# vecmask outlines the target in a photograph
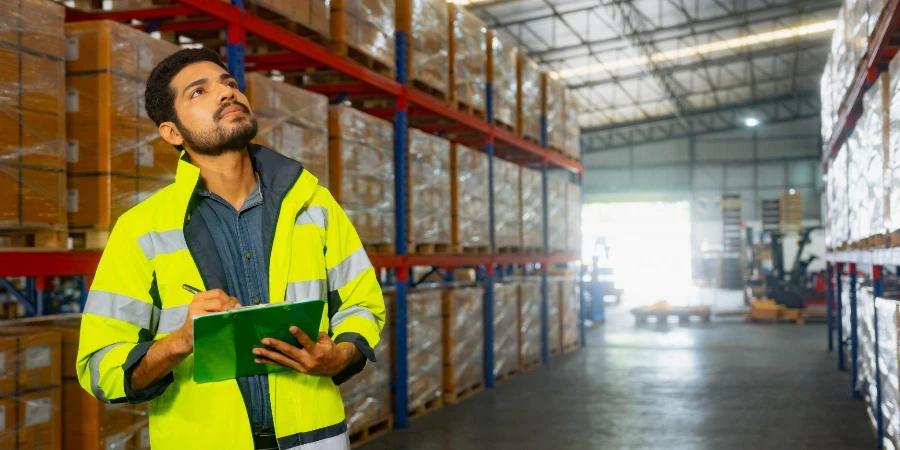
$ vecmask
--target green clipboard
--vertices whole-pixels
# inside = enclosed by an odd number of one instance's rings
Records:
[[[231,311],[200,316],[193,319],[194,335],[194,359],[193,378],[196,383],[202,383],[232,379],[239,377],[272,373],[290,370],[279,366],[255,363],[253,349],[266,347],[261,343],[263,338],[274,338],[299,347],[299,343],[289,332],[290,326],[297,326],[313,340],[317,340],[320,325],[325,305],[324,300],[312,300],[301,302],[287,302],[239,308]]]

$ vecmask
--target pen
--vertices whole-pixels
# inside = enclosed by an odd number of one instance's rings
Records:
[[[191,286],[187,284],[184,284],[182,285],[183,289],[184,289],[192,294],[197,294],[201,292],[201,290]]]

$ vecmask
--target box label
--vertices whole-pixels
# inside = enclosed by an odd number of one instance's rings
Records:
[[[26,371],[43,367],[47,367],[51,365],[51,346],[37,346],[35,347],[30,347],[25,350],[25,365]]]
[[[71,139],[67,141],[66,153],[66,157],[67,163],[75,163],[79,162],[79,141],[77,140]]]
[[[151,145],[147,144],[139,144],[135,153],[135,165],[141,167],[154,167],[154,149]]]
[[[153,59],[153,52],[149,47],[140,46],[138,49],[138,68],[145,70],[151,70],[154,68]]]
[[[67,37],[65,43],[65,57],[67,61],[74,61],[79,59],[79,37]]]
[[[26,401],[26,405],[24,426],[27,427],[45,423],[48,423],[51,419],[53,407],[51,398],[47,397],[36,399]]]
[[[77,213],[79,210],[79,191],[76,189],[68,189],[67,192],[67,200],[66,204],[68,212],[73,213]]]
[[[79,96],[79,91],[76,89],[67,88],[66,91],[66,112],[76,113],[79,112],[80,107]]]
[[[276,110],[280,108],[280,96],[278,92],[273,87],[268,93],[268,99],[269,109]]]

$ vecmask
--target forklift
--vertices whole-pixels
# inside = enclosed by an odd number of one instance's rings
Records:
[[[769,231],[772,265],[772,270],[765,276],[765,289],[767,297],[788,308],[799,309],[805,308],[809,303],[817,303],[824,299],[824,293],[821,293],[817,282],[813,288],[808,270],[809,265],[819,256],[813,255],[803,258],[804,249],[811,243],[810,234],[822,227],[807,227],[800,231],[797,252],[789,272],[785,271],[784,262],[783,233],[776,231]]]

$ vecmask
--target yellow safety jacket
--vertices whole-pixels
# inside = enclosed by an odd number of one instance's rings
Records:
[[[201,171],[183,157],[179,162],[175,181],[121,216],[113,229],[92,284],[82,320],[77,370],[81,386],[102,402],[130,402],[130,372],[153,342],[182,327],[192,295],[181,288],[184,283],[206,290],[225,285],[215,265],[216,251],[207,228],[195,224],[202,216],[189,214]],[[373,268],[350,221],[326,188],[297,162],[258,145],[250,145],[250,155],[264,191],[264,230],[272,236],[263,236],[268,258],[270,302],[327,299],[328,306],[319,329],[330,333],[335,342],[353,342],[370,360],[374,360],[372,348],[377,344],[385,317],[382,293]],[[193,380],[193,355],[174,368],[171,383],[150,402],[150,439],[153,450],[184,449],[253,449],[253,442],[246,405],[236,380],[197,384]],[[342,401],[334,379],[287,371],[268,375],[271,408],[280,449],[327,450],[348,448],[347,429]]]

